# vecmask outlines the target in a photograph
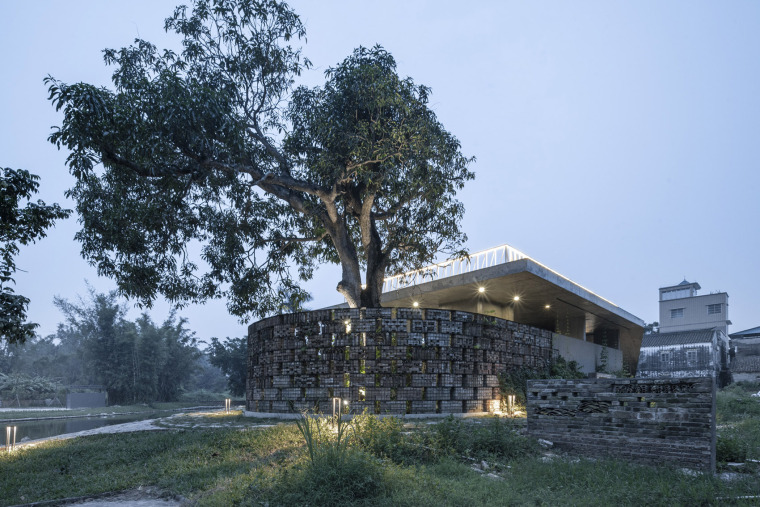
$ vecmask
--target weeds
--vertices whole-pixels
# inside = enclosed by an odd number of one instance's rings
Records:
[[[288,480],[276,489],[278,500],[286,504],[343,505],[374,496],[382,486],[382,470],[379,462],[357,445],[354,421],[346,421],[340,416],[329,419],[313,413],[304,412],[296,422],[298,428],[305,441],[309,461],[302,464]]]

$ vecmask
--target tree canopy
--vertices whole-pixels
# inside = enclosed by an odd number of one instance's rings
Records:
[[[67,369],[65,378],[68,383],[102,384],[106,387],[109,403],[131,403],[145,401],[175,401],[188,384],[200,354],[195,336],[186,326],[187,321],[171,313],[161,325],[155,325],[147,314],[143,314],[135,321],[126,320],[126,306],[118,300],[116,292],[97,293],[90,289],[89,299],[74,303],[58,297],[54,302],[66,317],[66,322],[60,326],[56,337],[65,350],[74,356]]]
[[[15,257],[19,251],[19,246],[32,243],[45,236],[47,228],[51,227],[56,219],[66,218],[71,212],[62,208],[57,204],[47,205],[41,200],[31,201],[39,186],[39,177],[24,170],[17,170],[9,168],[0,168],[0,341],[5,340],[11,343],[22,342],[34,336],[34,329],[39,325],[27,322],[26,312],[29,302],[28,298],[15,292],[10,285],[15,283],[13,276],[16,270]]]
[[[104,275],[114,278],[121,292],[148,305],[159,293],[175,304],[225,297],[231,314],[263,316],[280,308],[284,300],[305,299],[299,282],[307,281],[320,263],[339,263],[343,272],[337,288],[352,307],[379,305],[384,276],[422,267],[441,252],[461,256],[465,236],[459,228],[464,208],[454,195],[473,174],[456,138],[444,129],[427,103],[431,90],[397,74],[394,58],[380,46],[358,49],[326,73],[326,84],[317,88],[295,87],[295,79],[311,64],[293,44],[306,36],[301,20],[286,4],[273,0],[196,0],[191,8],[179,6],[164,27],[182,37],[182,52],[163,51],[139,38],[131,47],[104,50],[105,63],[115,66],[112,90],[83,83],[69,84],[47,77],[51,101],[64,116],[62,125],[49,136],[52,143],[69,150],[68,165],[77,182],[67,194],[76,200],[82,228],[77,235],[84,256]]]

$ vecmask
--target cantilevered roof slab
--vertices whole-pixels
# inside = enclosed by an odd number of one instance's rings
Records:
[[[621,349],[625,358],[635,363],[638,357],[645,322],[613,303],[506,245],[497,248],[471,255],[469,262],[461,259],[440,264],[398,277],[386,279],[381,300],[383,306],[455,309],[484,313],[547,329],[565,335]]]

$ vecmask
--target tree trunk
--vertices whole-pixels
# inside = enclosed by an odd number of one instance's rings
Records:
[[[365,245],[367,255],[366,288],[362,290],[361,297],[361,301],[362,307],[381,307],[381,301],[382,287],[384,281],[386,258],[382,251],[381,244],[381,239],[376,227],[374,219],[370,217],[368,221],[369,223],[368,240]]]

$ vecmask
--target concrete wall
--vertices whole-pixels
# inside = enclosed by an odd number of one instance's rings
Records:
[[[552,333],[552,347],[560,356],[569,361],[576,361],[581,369],[583,373],[593,373],[597,371],[597,367],[602,364],[602,351],[606,348],[593,343],[554,333]],[[623,351],[616,349],[607,346],[607,371],[611,372],[623,370]]]
[[[549,331],[493,317],[465,312],[433,309],[378,308],[324,310],[277,316],[257,322],[249,327],[248,348],[247,412],[290,413],[317,407],[324,412],[331,411],[330,398],[339,397],[350,402],[351,412],[358,413],[365,409],[372,413],[414,414],[486,412],[490,403],[499,397],[498,374],[513,366],[543,366],[550,361],[552,354],[552,339]]]
[[[86,393],[67,393],[66,405],[68,409],[79,408],[104,407],[106,406],[106,392],[90,392]]]
[[[660,301],[659,305],[660,309],[660,332],[665,333],[692,330],[718,328],[727,334],[728,308],[728,295],[724,293],[719,293],[686,298]],[[722,304],[722,313],[709,315],[707,311],[707,306],[713,304]],[[683,308],[683,318],[671,318],[671,309]]]
[[[656,465],[666,463],[708,472],[715,472],[715,404],[716,386],[713,378],[685,378],[681,379],[593,379],[571,380],[528,380],[528,431],[531,436],[551,441],[558,447],[591,456],[605,456]]]

